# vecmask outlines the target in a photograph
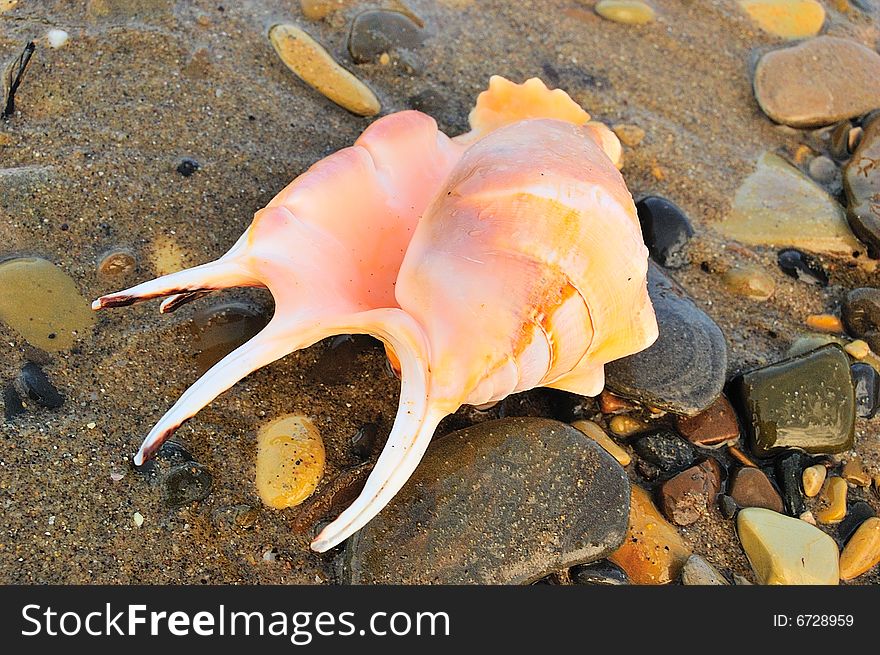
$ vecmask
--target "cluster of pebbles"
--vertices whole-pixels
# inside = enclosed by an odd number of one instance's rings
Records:
[[[715,224],[688,214],[671,186],[645,196],[630,182],[651,260],[647,285],[660,325],[660,338],[650,349],[606,366],[606,389],[596,400],[541,388],[511,397],[486,411],[467,407],[445,420],[414,477],[383,512],[320,566],[317,580],[365,583],[654,584],[836,584],[840,581],[877,582],[880,557],[880,427],[880,288],[869,286],[880,252],[880,54],[852,38],[820,34],[830,18],[817,0],[738,0],[740,18],[775,42],[752,53],[750,92],[761,121],[778,123],[787,143],[761,151],[730,197],[730,208]],[[254,565],[276,564],[349,503],[362,487],[390,426],[380,415],[331,443],[324,422],[296,413],[252,416],[249,480],[254,497],[214,503],[226,469],[178,440],[165,443],[156,460],[134,471],[115,463],[109,476],[113,484],[141,484],[167,512],[196,517],[207,506],[215,532],[258,531],[260,522],[281,522],[301,539],[281,557],[275,543],[264,543]],[[417,79],[426,65],[419,52],[442,36],[442,28],[400,0],[372,4],[353,0],[301,0],[298,14],[267,13],[262,42],[272,54],[304,83],[295,92],[323,97],[361,119],[404,107],[370,80],[391,71]],[[79,280],[45,257],[19,251],[0,260],[0,322],[25,346],[2,383],[5,426],[15,429],[30,417],[77,411],[80,389],[58,389],[53,378],[83,346],[99,338]],[[744,358],[731,342],[724,309],[691,290],[694,273],[713,275],[726,295],[716,303],[759,313],[794,284],[795,293],[821,294],[823,306],[797,319],[803,331],[789,336],[781,356]],[[173,232],[155,233],[141,243],[134,232],[103,226],[90,290],[104,290],[197,263]],[[266,325],[266,304],[238,298],[207,303],[186,315],[187,360],[194,375],[202,372]],[[664,4],[632,0],[571,1],[564,15],[598,30],[619,30],[620,38],[648,38],[668,20]],[[330,394],[349,385],[355,364],[382,357],[373,340],[343,335],[325,344],[299,373]],[[641,173],[636,180],[664,184],[671,173],[655,162],[640,160],[640,149],[651,145],[650,119],[621,111],[622,120],[610,122]],[[0,169],[1,208],[22,207],[53,174],[51,166],[39,164]],[[88,20],[129,19],[138,24],[169,20],[176,3],[164,0],[147,8],[125,0],[90,0]],[[431,85],[407,96],[405,105],[435,114],[442,126],[462,127],[465,111]],[[578,97],[579,85],[599,89],[604,81],[546,63],[538,73]],[[181,152],[167,168],[177,181],[196,182],[206,173],[202,158]],[[209,77],[219,58],[197,47],[183,68],[194,80]],[[733,258],[721,264],[707,256],[701,241],[707,230],[720,237]],[[492,17],[466,0],[441,0],[445,11],[461,12],[475,23]],[[878,20],[862,0],[838,11],[855,21]],[[45,36],[52,48],[75,49],[78,31]],[[153,514],[126,509],[134,530],[150,530]],[[197,25],[223,24],[223,7],[196,16]],[[708,546],[716,535],[737,535],[722,554]],[[325,45],[328,24],[342,34],[339,48]],[[0,155],[15,127],[0,125]],[[0,14],[21,10],[9,2],[0,4]],[[603,106],[599,111],[615,119],[616,109]],[[310,415],[307,397],[297,411]]]

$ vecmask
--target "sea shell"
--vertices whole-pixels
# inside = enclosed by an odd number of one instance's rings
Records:
[[[596,122],[561,90],[551,91],[537,78],[519,85],[495,76],[470,115],[471,131],[452,140],[438,130],[434,120],[418,111],[397,112],[373,123],[354,144],[314,164],[257,213],[252,224],[228,253],[216,261],[170,275],[95,300],[95,310],[171,295],[161,306],[164,312],[208,291],[235,286],[267,286],[276,300],[276,314],[261,333],[222,360],[189,389],[148,434],[134,461],[148,459],[181,424],[248,373],[331,335],[365,333],[381,338],[402,379],[400,405],[390,437],[360,496],[311,545],[320,552],[333,547],[365,525],[401,488],[419,462],[440,420],[463,404],[483,405],[540,385],[596,396],[604,388],[604,363],[644,349],[657,338],[657,325],[645,285],[648,259],[632,198],[617,168],[621,146],[609,128]]]

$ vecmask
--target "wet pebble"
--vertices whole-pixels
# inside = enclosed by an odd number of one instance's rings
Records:
[[[599,560],[601,561],[576,566],[571,569],[569,573],[571,579],[574,584],[583,585],[601,585],[605,586],[628,585],[630,582],[625,571],[618,566],[607,560]]]
[[[688,468],[662,484],[659,489],[659,505],[666,517],[675,524],[683,526],[692,524],[705,514],[708,507],[720,490],[721,480],[721,467],[715,459],[709,458],[698,465]]]
[[[599,425],[591,421],[585,420],[578,420],[571,424],[597,443],[623,466],[627,466],[631,461],[629,453],[612,440]]]
[[[810,453],[835,453],[851,449],[854,437],[855,397],[849,373],[849,359],[843,349],[833,343],[809,352],[744,374],[735,384],[742,409],[740,416],[745,418],[745,427],[752,451],[760,457],[765,457],[787,448],[798,448]]]
[[[861,459],[858,455],[852,455],[845,464],[841,472],[841,476],[849,483],[861,487],[866,488],[870,486],[871,482],[871,476],[865,471],[863,463]]]
[[[353,436],[351,441],[353,453],[359,458],[363,460],[370,459],[377,451],[379,428],[378,424],[370,422],[361,426]]]
[[[735,294],[761,301],[769,299],[775,291],[775,280],[759,265],[743,265],[730,268],[723,276],[723,281],[727,289]]]
[[[692,417],[682,416],[675,416],[676,428],[679,433],[691,442],[698,446],[714,446],[737,439],[740,433],[739,426],[735,411],[727,398],[722,393],[715,402],[702,412]]]
[[[729,494],[740,508],[757,507],[769,509],[781,513],[783,509],[782,499],[770,480],[760,469],[749,467],[744,467],[739,469],[733,474]]]
[[[346,7],[352,3],[352,0],[300,0],[301,9],[305,17],[310,20],[320,20],[328,16],[338,10]]]
[[[648,584],[652,585],[667,584],[678,579],[685,563],[691,554],[690,549],[673,525],[666,521],[652,501],[648,491],[633,485],[630,506],[629,528],[622,545],[608,558],[623,569],[634,584]]]
[[[230,301],[211,305],[200,309],[193,315],[190,325],[192,338],[189,342],[193,350],[192,357],[195,362],[199,374],[204,373],[229,353],[252,338],[266,326],[268,320],[257,307],[244,302]]]
[[[762,508],[749,508],[741,510],[737,517],[737,533],[759,584],[772,585],[820,584],[835,585],[839,582],[838,549],[833,539],[819,529],[803,521]]]
[[[842,543],[846,543],[859,527],[863,523],[868,519],[877,515],[874,510],[867,502],[859,500],[849,506],[846,517],[837,525],[838,537]]]
[[[635,438],[633,442],[633,448],[640,457],[668,472],[677,472],[689,466],[694,460],[696,456],[694,446],[667,428],[660,428]]]
[[[276,509],[282,509],[300,504],[314,492],[323,475],[325,463],[325,450],[321,435],[310,419],[302,416],[286,415],[277,418],[262,426],[257,437],[256,485],[259,496],[265,504]]]
[[[835,162],[829,158],[824,156],[817,156],[810,161],[808,169],[811,178],[823,185],[828,192],[833,195],[839,194],[843,190],[842,181],[842,172]]]
[[[774,467],[777,481],[781,487],[783,503],[786,513],[791,516],[800,516],[806,509],[802,487],[803,472],[808,461],[807,455],[797,450],[789,451],[777,456]]]
[[[53,409],[61,407],[64,402],[64,398],[53,385],[44,371],[36,364],[29,362],[21,370],[18,377],[19,383],[27,396],[43,407]]]
[[[48,30],[46,37],[48,45],[54,49],[62,48],[69,42],[69,33],[64,30],[55,28]]]
[[[633,417],[625,415],[618,415],[611,418],[609,422],[609,429],[616,435],[623,437],[627,437],[645,430],[649,426],[645,422]]]
[[[880,562],[880,518],[873,517],[866,520],[856,531],[847,543],[840,556],[840,577],[844,580],[849,580],[858,577],[871,569]]]
[[[829,279],[821,264],[816,258],[794,249],[782,249],[777,256],[777,262],[782,271],[791,277],[809,284],[824,287],[828,285]]]
[[[639,201],[636,206],[645,242],[654,261],[667,268],[679,268],[687,264],[686,246],[694,231],[690,221],[681,209],[669,200],[656,196],[649,196]]]
[[[281,59],[290,70],[324,96],[352,113],[363,116],[372,116],[378,113],[381,108],[378,98],[366,85],[337,63],[327,51],[310,36],[299,27],[289,24],[280,24],[272,27],[269,32],[270,41]]]
[[[757,101],[765,113],[774,121],[795,127],[814,127],[831,124],[842,119],[854,117],[880,106],[880,55],[855,41],[831,36],[819,36],[805,41],[797,45],[769,52],[759,60],[754,75],[754,90]]]
[[[137,266],[137,261],[133,252],[126,248],[116,248],[106,252],[101,255],[98,265],[98,271],[100,275],[108,277],[122,277],[134,271]]]
[[[702,557],[696,554],[694,554],[689,557],[684,566],[682,572],[682,583],[687,586],[729,585],[730,583],[717,571],[718,570]]]
[[[619,23],[631,25],[642,25],[652,22],[655,18],[655,13],[652,7],[646,3],[639,0],[601,0],[595,6],[595,12],[607,20]]]
[[[843,325],[839,318],[831,314],[813,314],[806,317],[805,324],[811,329],[820,332],[836,334],[840,334],[844,332]]]
[[[852,289],[847,295],[842,307],[842,317],[848,333],[865,341],[872,350],[880,353],[880,289],[869,287]]]
[[[390,53],[399,49],[413,49],[419,47],[425,39],[424,31],[408,16],[400,12],[381,10],[370,10],[358,14],[353,21],[349,35],[348,48],[352,58],[357,63],[375,62],[383,53]]]
[[[880,160],[880,120],[875,119],[868,125],[860,142],[844,170],[844,188],[847,200],[847,217],[854,233],[867,245],[872,256],[880,258],[880,204],[877,200],[880,189],[880,168],[875,163]]]
[[[19,257],[0,262],[0,319],[23,337],[32,345],[51,352],[69,349],[78,338],[89,333],[95,320],[89,304],[80,294],[73,280],[63,271],[47,260],[30,257]]]
[[[623,145],[630,147],[636,147],[644,140],[646,133],[644,129],[636,125],[630,124],[617,124],[612,127],[613,131]]]
[[[773,35],[788,39],[800,39],[816,35],[821,29],[825,19],[825,11],[822,5],[816,0],[739,0],[739,4],[752,20],[763,30]]]
[[[719,503],[718,501],[719,510],[723,517],[729,519],[734,517],[739,508],[735,500],[728,495],[724,494],[719,497]]]
[[[178,165],[176,168],[177,172],[184,177],[189,177],[199,170],[201,166],[197,161],[189,158],[184,158]]]
[[[656,407],[679,414],[694,415],[707,408],[719,395],[725,382],[727,367],[727,345],[723,334],[714,321],[694,304],[681,287],[665,274],[660,267],[651,263],[648,272],[648,290],[657,318],[660,336],[654,344],[644,351],[606,364],[606,384],[611,391],[649,406]]]
[[[180,507],[206,499],[212,490],[213,477],[206,467],[196,462],[190,462],[173,466],[162,476],[161,487],[163,500],[169,507]]]
[[[817,496],[823,485],[827,475],[827,468],[821,464],[815,464],[804,469],[802,476],[802,483],[804,492],[806,496],[811,498]]]
[[[815,515],[817,522],[824,524],[835,524],[841,522],[846,515],[848,486],[845,480],[839,477],[832,477],[827,479],[819,496],[819,500],[822,507]]]
[[[552,420],[533,418],[512,418],[482,423],[434,440],[410,480],[379,514],[348,542],[344,558],[345,579],[350,583],[527,584],[561,569],[601,559],[620,545],[626,532],[629,503],[629,482],[623,468],[602,448],[575,428]]]
[[[600,411],[604,414],[615,414],[632,410],[636,407],[634,404],[604,389],[599,396],[599,401]]]
[[[9,384],[3,389],[4,415],[4,419],[8,421],[21,414],[26,411],[21,398],[13,385]]]

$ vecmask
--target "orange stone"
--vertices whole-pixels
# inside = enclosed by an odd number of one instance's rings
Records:
[[[839,317],[829,314],[815,314],[807,317],[806,321],[806,325],[812,329],[822,332],[828,333],[839,334],[844,332],[844,327]]]

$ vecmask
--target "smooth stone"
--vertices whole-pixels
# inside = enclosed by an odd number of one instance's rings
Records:
[[[852,289],[847,295],[842,307],[842,318],[849,334],[863,339],[873,351],[880,352],[880,289],[869,287]],[[880,192],[880,185],[877,190]]]
[[[33,257],[21,257],[3,261],[0,265],[0,320],[17,332],[32,345],[51,352],[69,349],[77,339],[90,333],[95,320],[89,304],[79,292],[73,280],[63,271],[47,260]]]
[[[633,442],[633,447],[638,456],[666,471],[677,472],[691,465],[696,457],[696,452],[692,444],[666,428],[659,428],[639,436]]]
[[[843,346],[845,351],[855,360],[861,360],[865,359],[871,355],[871,349],[867,343],[861,339],[857,339],[848,343]]]
[[[821,30],[825,19],[825,11],[822,5],[816,0],[739,0],[739,5],[761,29],[773,35],[788,39],[799,39],[814,36]]]
[[[875,119],[866,128],[860,142],[844,170],[844,188],[847,200],[847,218],[853,231],[868,247],[872,257],[880,257],[880,203],[876,202],[880,191],[880,166],[876,166],[880,158],[880,120]]]
[[[627,466],[631,461],[631,457],[628,452],[615,443],[599,425],[591,421],[585,420],[579,420],[572,423],[572,425],[597,443],[623,466]]]
[[[808,459],[806,455],[800,451],[794,450],[788,452],[784,452],[776,458],[775,467],[776,479],[781,488],[783,504],[787,515],[798,517],[806,511],[802,487],[802,473],[807,463]]]
[[[811,498],[817,496],[823,485],[827,475],[827,468],[821,464],[816,464],[804,469],[802,476],[802,483],[805,495]]]
[[[188,158],[184,158],[178,165],[175,170],[184,177],[190,177],[201,168],[200,164],[195,160]]]
[[[425,39],[424,31],[411,18],[400,12],[381,10],[370,10],[358,14],[353,20],[348,40],[348,49],[355,63],[364,63],[378,60],[380,55],[400,49],[413,49],[419,47]]]
[[[734,266],[723,274],[722,279],[727,289],[735,294],[761,301],[769,299],[774,293],[776,285],[774,279],[759,265],[744,265],[742,266]]]
[[[694,231],[690,221],[681,209],[669,200],[656,196],[649,196],[635,203],[645,243],[653,260],[667,268],[679,268],[687,264],[686,246]]]
[[[377,97],[366,85],[335,61],[331,55],[310,36],[299,27],[289,24],[278,24],[269,29],[269,38],[278,55],[286,66],[307,84],[326,97],[340,106],[357,115],[364,116],[373,116],[382,109]]]
[[[305,17],[310,20],[321,20],[336,11],[348,7],[354,0],[300,0],[301,9]]]
[[[379,427],[376,423],[370,422],[361,426],[352,438],[351,443],[353,452],[359,459],[368,460],[377,452]]]
[[[310,532],[315,533],[314,528],[325,519],[337,516],[355,500],[364,488],[367,479],[373,467],[372,463],[366,462],[345,470],[338,475],[321,486],[321,492],[313,495],[299,506],[291,525],[294,532],[305,534]]]
[[[842,189],[842,178],[840,169],[834,161],[828,157],[820,155],[812,159],[808,166],[808,171],[812,179],[824,185],[839,185]]]
[[[696,554],[694,554],[689,557],[684,566],[682,572],[682,583],[687,586],[708,586],[729,585],[730,583],[707,561],[702,557]]]
[[[841,320],[836,316],[832,314],[811,314],[804,320],[807,327],[818,332],[837,334],[842,334],[844,330]]]
[[[323,475],[326,457],[322,438],[312,421],[306,417],[293,415],[284,415],[273,420],[261,427],[257,436],[256,477],[256,486],[259,496],[265,504],[276,509],[282,509],[299,505],[314,492]]]
[[[625,399],[613,394],[605,388],[600,394],[598,400],[599,400],[600,410],[603,414],[616,414],[622,412],[630,411],[636,408],[636,405]]]
[[[651,347],[638,353],[609,363],[605,366],[606,386],[614,393],[646,405],[685,415],[695,415],[710,406],[720,394],[725,383],[727,368],[727,345],[723,334],[715,322],[694,304],[683,289],[663,272],[656,264],[650,263],[648,271],[648,290],[659,325],[659,338]]]
[[[683,471],[661,485],[658,492],[659,505],[666,517],[675,524],[683,526],[690,525],[698,520],[705,514],[708,507],[720,490],[721,480],[721,467],[715,459],[710,458],[700,464]]]
[[[828,285],[828,277],[821,264],[816,258],[794,249],[782,249],[777,256],[777,261],[781,270],[787,275],[805,283],[824,287]]]
[[[130,249],[124,248],[117,248],[106,252],[101,257],[98,266],[98,271],[100,275],[108,277],[121,277],[134,271],[137,267],[137,260],[134,253]]]
[[[180,507],[206,499],[212,490],[213,477],[206,467],[196,462],[190,462],[173,466],[162,478],[162,492],[163,500],[169,507]]]
[[[29,362],[22,369],[19,374],[18,379],[27,396],[43,407],[53,409],[61,407],[64,402],[64,398],[51,382],[43,370],[36,364]]]
[[[854,436],[855,396],[850,378],[848,356],[837,344],[829,344],[809,352],[744,374],[737,383],[741,412],[752,451],[759,457],[769,456],[787,448],[798,448],[810,453],[838,453],[852,448]]]
[[[734,517],[739,508],[735,500],[728,495],[724,494],[719,497],[719,502],[718,504],[720,512],[724,518],[730,519]]]
[[[625,571],[618,566],[607,560],[600,561],[576,566],[571,569],[569,573],[571,579],[574,584],[583,585],[598,585],[609,586],[626,585],[631,584]]]
[[[870,486],[872,480],[870,475],[865,471],[863,462],[859,456],[853,455],[845,464],[842,470],[841,475],[846,481],[856,486],[866,488]]]
[[[739,424],[734,409],[727,398],[723,394],[704,411],[692,417],[676,416],[675,421],[677,431],[692,443],[698,446],[714,446],[737,439],[740,434]]]
[[[870,505],[864,501],[857,501],[848,508],[846,517],[838,524],[837,529],[839,539],[842,543],[846,543],[859,527],[868,519],[876,516],[876,513]]]
[[[754,72],[754,92],[761,109],[774,121],[794,127],[818,127],[863,114],[880,106],[880,55],[855,41],[831,36],[818,36],[793,46],[769,52],[760,59]]]
[[[4,420],[8,421],[21,414],[25,413],[26,411],[21,398],[13,385],[9,384],[3,388]]]
[[[812,334],[798,337],[786,351],[786,358],[793,358],[815,350],[823,346],[830,344],[836,344],[845,348],[846,342],[844,339],[832,335],[822,334]]]
[[[249,340],[264,328],[269,320],[254,306],[241,302],[231,301],[202,308],[194,314],[190,326],[192,337],[191,344],[193,355],[199,374],[204,373],[228,354]]]
[[[717,226],[720,233],[726,237],[747,245],[797,248],[816,253],[832,253],[851,256],[855,251],[864,254],[865,249],[850,229],[844,208],[822,188],[781,157],[771,152],[766,152],[759,158],[754,172],[745,179],[737,191],[730,212]]]
[[[837,585],[839,580],[838,553],[837,545],[831,537],[809,523],[762,508],[747,508],[740,511],[737,517],[737,532],[744,551],[754,571],[759,584],[770,585]]]
[[[691,554],[689,547],[672,524],[667,522],[652,501],[649,493],[640,487],[633,486],[630,507],[630,517],[626,537],[621,546],[608,559],[624,569],[632,583],[643,585],[656,585],[669,583],[678,579],[685,563]]]
[[[873,517],[868,519],[859,527],[843,549],[840,558],[840,577],[844,580],[849,580],[864,574],[880,562],[880,518]]]
[[[599,15],[608,20],[619,23],[633,25],[641,25],[651,23],[655,18],[655,13],[652,7],[638,0],[601,0],[595,5],[595,10]]]
[[[612,128],[612,130],[623,145],[631,147],[636,147],[644,140],[646,133],[644,129],[636,125],[630,124],[615,124]]]
[[[757,507],[770,509],[776,512],[782,512],[783,508],[782,499],[767,476],[760,469],[749,467],[739,468],[734,474],[730,487],[729,494],[740,508]]]
[[[628,437],[644,431],[648,428],[648,424],[636,418],[625,415],[618,415],[612,417],[609,423],[609,429],[616,435],[623,437]]]
[[[345,580],[355,584],[492,584],[527,584],[561,569],[602,559],[620,545],[626,533],[629,510],[629,482],[623,468],[597,444],[575,428],[553,420],[533,418],[510,418],[481,423],[434,440],[411,478],[385,508],[348,542],[344,558]]]
[[[846,482],[843,478],[837,477],[832,477],[827,479],[819,496],[819,501],[824,507],[815,513],[816,521],[823,524],[835,524],[841,522],[846,515],[848,487]]]

